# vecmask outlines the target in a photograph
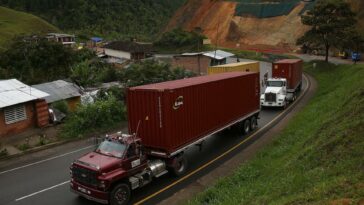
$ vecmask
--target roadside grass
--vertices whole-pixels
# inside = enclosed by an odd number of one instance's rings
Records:
[[[316,61],[317,67],[313,69],[312,64],[305,64],[305,70],[310,74],[315,77],[319,85],[317,92],[309,104],[299,113],[292,120],[278,137],[271,144],[261,151],[251,160],[244,164],[230,176],[219,180],[215,185],[207,189],[188,202],[189,205],[200,204],[308,204],[329,204],[337,200],[347,200],[354,205],[364,198],[364,65],[341,65],[337,66]]]
[[[59,30],[54,26],[48,23],[40,18],[33,15],[22,12],[17,11],[3,7],[0,7],[0,51],[5,50],[10,43],[11,39],[18,35],[25,35],[45,33],[52,32],[58,32]]]

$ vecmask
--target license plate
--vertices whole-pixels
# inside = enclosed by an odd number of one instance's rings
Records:
[[[78,186],[78,190],[84,193],[87,193],[87,190],[85,188],[79,187]]]

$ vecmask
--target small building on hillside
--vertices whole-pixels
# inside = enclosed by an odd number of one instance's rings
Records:
[[[74,46],[72,45],[76,44],[75,37],[75,35],[66,34],[56,33],[48,33],[46,37],[49,41],[54,41],[59,42],[66,46]]]
[[[80,88],[76,85],[72,83],[64,81],[65,80],[56,80],[58,81],[49,82],[32,86],[32,87],[47,93],[50,95],[46,97],[45,98],[46,102],[50,105],[53,103],[58,102],[64,100],[67,104],[70,111],[74,111],[76,108],[79,103],[80,105],[81,99],[81,93]]]
[[[111,58],[127,60],[140,60],[145,58],[153,52],[153,48],[151,43],[143,43],[131,41],[115,41],[109,43],[104,46],[103,47],[105,55]]]
[[[234,56],[234,54],[227,52],[219,50],[216,50],[216,51],[192,53],[184,53],[180,55],[173,56],[172,62],[172,66],[177,67],[181,67],[185,69],[190,70],[198,74],[203,75],[207,74],[208,67],[218,65],[226,64],[226,58]]]
[[[93,48],[97,47],[101,47],[103,44],[104,43],[103,38],[99,37],[91,37],[89,42],[87,44],[88,47]]]
[[[30,128],[37,127],[44,127],[48,125],[49,119],[48,106],[44,98],[48,96],[48,94],[37,89],[31,87],[15,79],[11,79],[9,80],[0,80],[0,137],[8,136],[20,133]]]

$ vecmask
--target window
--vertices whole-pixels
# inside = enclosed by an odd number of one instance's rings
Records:
[[[20,106],[15,106],[9,107],[4,109],[5,121],[6,124],[10,124],[21,121],[27,119],[25,106],[23,105],[18,105]]]

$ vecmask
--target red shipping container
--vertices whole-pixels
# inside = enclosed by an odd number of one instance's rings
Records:
[[[128,89],[127,99],[128,111],[129,133],[136,133],[139,122],[138,137],[140,137],[144,146],[155,151],[161,151],[170,154],[181,148],[194,142],[201,138],[210,134],[239,119],[258,113],[260,109],[259,98],[259,73],[247,72],[232,72],[213,75],[197,77],[160,83],[134,87]]]
[[[287,89],[291,90],[295,90],[300,84],[302,81],[302,74],[303,70],[302,68],[303,64],[302,60],[298,59],[284,59],[273,63],[272,77],[275,78],[286,78],[287,80]]]

